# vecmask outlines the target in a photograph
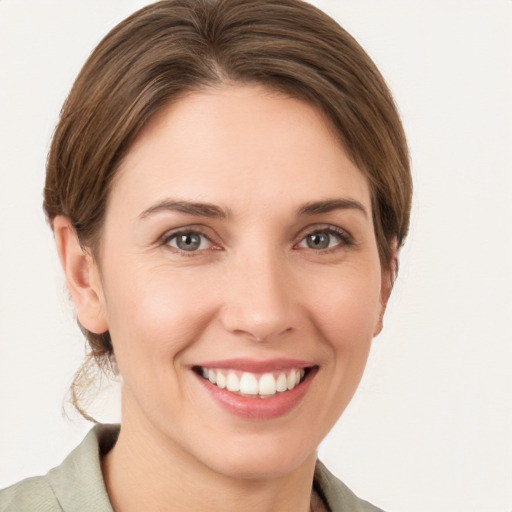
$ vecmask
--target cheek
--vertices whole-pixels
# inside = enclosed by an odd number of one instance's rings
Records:
[[[315,327],[316,341],[320,346],[322,372],[317,384],[321,387],[322,404],[318,406],[315,418],[311,420],[311,425],[315,425],[326,435],[341,415],[351,400],[358,386],[364,371],[372,341],[374,329],[379,316],[380,272],[376,272],[370,267],[366,267],[365,271],[343,272],[333,273],[329,279],[323,279],[320,287],[315,285],[313,294],[310,289],[309,296],[310,323]]]
[[[154,363],[167,365],[198,336],[207,325],[213,313],[214,306],[209,295],[197,289],[196,279],[192,280],[184,273],[171,273],[164,268],[139,268],[128,265],[131,271],[125,275],[121,270],[124,265],[118,265],[116,270],[111,271],[105,289],[109,328],[121,371],[124,363],[130,364],[135,360],[140,367],[146,361],[153,360]]]
[[[349,273],[338,279],[334,278],[327,281],[311,299],[312,312],[316,320],[315,323],[334,350],[345,352],[351,351],[366,350],[371,342],[380,314],[380,274],[367,268],[367,272],[364,276],[359,272]]]

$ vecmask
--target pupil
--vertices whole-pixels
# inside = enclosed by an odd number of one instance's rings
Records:
[[[200,236],[193,234],[182,234],[178,239],[177,244],[179,248],[186,251],[190,251],[197,250],[200,245]]]
[[[329,236],[325,234],[321,233],[315,233],[317,234],[312,234],[308,239],[308,244],[310,248],[319,249],[324,249],[328,247],[329,243]]]

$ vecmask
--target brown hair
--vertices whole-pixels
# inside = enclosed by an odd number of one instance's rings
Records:
[[[48,156],[44,208],[50,224],[56,215],[65,215],[72,221],[82,245],[94,251],[100,237],[110,188],[119,165],[131,144],[153,115],[171,101],[176,101],[185,93],[228,82],[262,84],[315,105],[327,116],[344,147],[367,178],[370,184],[375,232],[382,266],[389,265],[391,243],[396,239],[401,247],[408,230],[412,190],[407,146],[401,122],[389,90],[374,63],[354,39],[332,19],[316,8],[300,0],[165,0],[143,8],[116,26],[99,44],[82,69],[64,105]],[[72,401],[80,411],[81,384],[89,379],[92,361],[104,368],[112,349],[109,333],[96,334],[83,330],[91,348],[88,361],[77,374],[72,386]]]

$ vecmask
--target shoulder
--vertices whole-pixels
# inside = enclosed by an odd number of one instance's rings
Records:
[[[383,512],[382,510],[356,496],[346,485],[337,478],[319,461],[317,461],[315,472],[314,485],[317,490],[325,500],[328,505],[331,512]]]
[[[31,477],[0,491],[0,512],[31,512],[35,511],[46,512],[59,512],[62,510],[46,478],[47,477]]]
[[[29,478],[0,491],[0,512],[69,512],[79,510],[83,512],[112,512],[102,475],[100,462],[102,453],[106,453],[115,442],[119,431],[119,426],[101,425],[96,425],[89,433],[78,447],[57,467],[52,469],[44,476]]]

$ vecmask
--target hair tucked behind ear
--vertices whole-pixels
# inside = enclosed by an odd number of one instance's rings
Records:
[[[353,38],[333,20],[314,7],[300,0],[166,0],[143,8],[115,27],[100,43],[81,70],[63,107],[48,156],[44,206],[50,224],[57,214],[67,216],[71,221],[82,245],[95,255],[102,229],[109,192],[121,160],[138,134],[157,111],[191,91],[196,91],[225,82],[261,84],[305,101],[319,108],[330,121],[342,144],[369,181],[372,198],[373,221],[382,266],[388,266],[393,240],[402,245],[408,230],[412,189],[407,146],[401,123],[390,92],[373,62]],[[73,403],[85,415],[83,404],[84,392],[92,379],[92,361],[105,370],[112,348],[112,341],[108,332],[99,335],[83,330],[91,348],[88,358],[75,377],[71,392]]]

